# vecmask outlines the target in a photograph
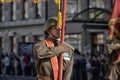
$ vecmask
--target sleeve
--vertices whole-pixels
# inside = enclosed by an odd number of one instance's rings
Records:
[[[65,43],[66,46],[73,51],[76,49],[71,45],[67,43]]]
[[[63,80],[71,80],[71,77],[73,68],[73,64],[74,54],[72,50],[71,52],[70,55],[71,53],[71,58],[69,62],[67,63],[66,61],[63,65],[65,66],[65,70],[63,70]]]
[[[34,57],[40,59],[46,58],[50,58],[51,57],[59,54],[59,47],[47,47],[47,46],[44,40],[43,40],[39,42],[34,45]]]

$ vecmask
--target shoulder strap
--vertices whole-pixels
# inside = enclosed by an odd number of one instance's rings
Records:
[[[50,61],[51,59],[51,63],[52,67],[54,76],[54,80],[58,80],[58,61],[57,56],[55,56],[51,57]],[[45,41],[48,47],[54,47],[54,45],[52,41],[51,40],[47,38]]]

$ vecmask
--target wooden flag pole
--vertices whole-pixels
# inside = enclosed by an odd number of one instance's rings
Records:
[[[62,18],[62,22],[61,35],[61,43],[64,43],[64,36],[65,32],[66,18],[66,0],[63,0],[63,5]],[[60,54],[59,63],[59,80],[62,80],[63,68],[63,54]]]

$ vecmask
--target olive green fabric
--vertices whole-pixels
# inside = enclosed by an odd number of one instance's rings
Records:
[[[120,80],[120,61],[119,63],[111,65],[109,65],[109,67],[107,77],[109,80]]]
[[[107,78],[110,80],[120,80],[120,62],[118,62],[120,61],[116,62],[120,53],[119,54],[116,50],[120,49],[120,41],[116,39],[112,41],[109,41],[109,44],[107,44],[107,53],[108,67]]]
[[[52,17],[50,18],[49,18],[45,24],[45,30],[43,31],[47,31],[50,27],[57,25],[57,17]]]
[[[35,63],[37,74],[37,75],[42,77],[47,76],[45,77],[50,77],[51,80],[55,80],[53,78],[53,73],[51,64],[50,59],[52,56],[57,56],[59,60],[59,48],[57,46],[60,42],[56,40],[52,40],[51,38],[52,42],[54,42],[55,47],[50,47],[52,48],[46,46],[45,40],[41,40],[34,45],[34,53]],[[72,71],[73,63],[73,50],[70,48],[68,48],[66,53],[64,54],[65,56],[64,55],[63,66],[63,79],[61,80],[70,80]],[[41,80],[43,79],[41,78],[40,78]]]

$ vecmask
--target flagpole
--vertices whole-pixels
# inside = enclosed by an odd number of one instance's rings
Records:
[[[63,0],[63,5],[62,18],[62,22],[61,35],[61,43],[64,43],[64,36],[65,32],[66,18],[66,0]],[[60,63],[59,68],[59,80],[62,80],[63,68],[63,54],[60,54],[59,65]]]

